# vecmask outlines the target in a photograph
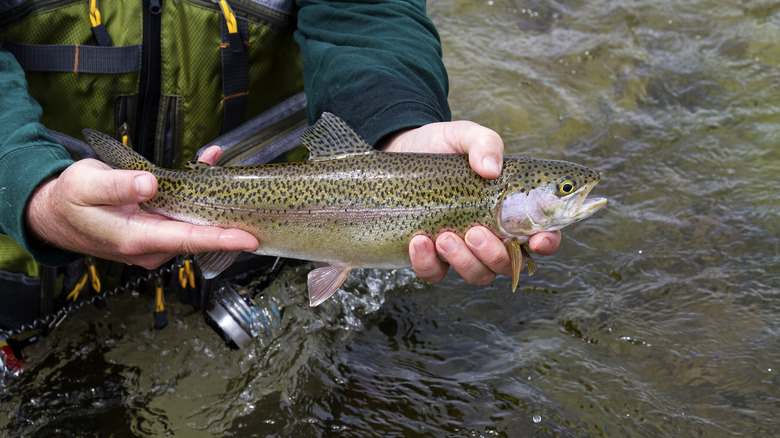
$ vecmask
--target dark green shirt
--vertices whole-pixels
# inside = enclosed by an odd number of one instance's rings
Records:
[[[447,100],[448,84],[447,75],[442,60],[441,45],[437,31],[426,14],[424,1],[405,1],[399,0],[380,2],[313,0],[299,0],[298,28],[295,37],[302,49],[305,87],[307,96],[309,121],[313,123],[324,110],[337,114],[357,130],[370,144],[374,144],[384,136],[398,130],[446,120],[451,117]]]
[[[295,37],[302,49],[309,122],[315,121],[324,110],[335,113],[352,125],[369,143],[374,144],[387,135],[399,130],[451,119],[447,99],[448,84],[446,72],[441,59],[441,45],[435,27],[425,14],[425,1],[343,2],[316,0],[298,0],[298,26]],[[18,242],[40,262],[47,265],[61,265],[74,259],[76,255],[34,242],[26,232],[24,218],[26,205],[35,188],[48,178],[59,173],[72,163],[68,153],[50,137],[40,122],[41,108],[27,93],[24,73],[10,53],[0,50],[0,232],[8,235]],[[79,107],[79,103],[63,102],[62,108],[47,109],[53,111]]]
[[[28,95],[24,73],[11,53],[0,50],[0,232],[10,236],[33,255],[35,259],[44,264],[57,265],[65,263],[76,258],[73,254],[40,244],[32,240],[25,229],[24,214],[27,202],[38,185],[48,178],[62,171],[73,162],[66,150],[49,136],[45,128],[39,123],[41,108],[33,98]]]

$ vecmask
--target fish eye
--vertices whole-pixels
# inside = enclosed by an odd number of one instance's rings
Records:
[[[559,193],[563,195],[567,195],[573,193],[576,189],[576,184],[572,179],[567,179],[559,182],[557,188]]]

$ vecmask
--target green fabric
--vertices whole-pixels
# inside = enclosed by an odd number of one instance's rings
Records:
[[[179,118],[174,135],[178,142],[174,147],[176,155],[173,159],[174,166],[181,167],[196,154],[199,148],[220,135],[223,116],[222,67],[220,29],[223,18],[215,3],[211,2],[164,1],[162,17],[162,94],[170,100]],[[300,52],[292,37],[292,31],[250,20],[248,40],[249,62],[249,95],[243,121],[260,114],[280,102],[303,91],[303,81],[301,70]],[[257,14],[268,13],[263,7],[247,2],[245,7],[255,7]]]
[[[353,126],[370,144],[374,144],[386,135],[401,129],[420,126],[429,123],[449,120],[451,116],[447,100],[448,84],[446,72],[441,58],[441,45],[437,31],[426,14],[424,1],[389,0],[381,2],[313,0],[296,0],[300,10],[298,16],[298,29],[295,36],[303,52],[305,88],[307,95],[309,122],[313,123],[323,111],[334,112]]]
[[[44,109],[41,121],[47,128],[64,133],[78,139],[84,139],[80,131],[86,127],[115,135],[115,99],[120,96],[136,94],[140,72],[107,75],[66,72],[26,72],[29,92]],[[96,45],[88,14],[88,7],[82,1],[61,5],[54,10],[31,14],[23,20],[2,29],[2,36],[4,40],[34,44]],[[141,2],[125,2],[119,7],[112,7],[114,2],[99,2],[102,21],[110,31],[113,46],[121,46],[141,44],[141,25],[119,26],[119,23],[141,23]]]
[[[0,265],[6,271],[23,274],[29,277],[40,277],[40,265],[34,259],[32,255],[27,252],[14,240],[9,236],[0,234]]]
[[[161,93],[156,122],[150,126],[155,135],[155,157],[168,156],[173,150],[172,167],[181,167],[203,146],[221,134],[223,104],[221,42],[220,35],[223,17],[217,4],[210,0],[166,0],[161,2]],[[83,128],[95,129],[118,137],[121,124],[127,121],[132,135],[136,132],[136,98],[142,73],[102,74],[27,71],[28,91],[38,101],[44,110],[41,121],[47,128],[81,139]],[[241,2],[242,11],[236,10],[237,15],[248,21],[247,50],[249,54],[249,100],[240,123],[260,114],[277,103],[303,91],[300,52],[293,38],[293,18],[284,16],[252,1]],[[96,45],[84,1],[59,1],[54,6],[39,0],[34,8],[25,3],[5,15],[20,14],[17,21],[1,29],[3,40],[32,44]],[[141,1],[99,2],[102,21],[115,46],[141,45],[143,37],[143,13]],[[264,17],[270,14],[274,17],[273,23]],[[69,111],[60,111],[64,105],[69,105]],[[172,140],[173,144],[163,144],[167,140]]]
[[[44,127],[38,122],[41,112],[40,106],[27,94],[24,74],[10,53],[0,50],[0,108],[4,109],[0,114],[0,233],[6,234],[18,242],[40,262],[49,265],[61,265],[76,259],[74,254],[41,245],[34,245],[26,231],[24,216],[27,201],[40,183],[63,170],[72,163],[69,154],[49,136]]]
[[[298,24],[295,34],[300,53],[292,38],[292,29],[250,26],[250,91],[246,119],[306,87],[310,123],[326,110],[346,119],[370,144],[397,130],[450,119],[447,101],[447,76],[441,58],[441,45],[436,30],[425,13],[425,2],[393,0],[365,2],[298,0]],[[163,45],[163,58],[170,63],[164,68],[162,106],[161,114],[180,116],[172,125],[174,141],[186,147],[173,160],[178,163],[215,136],[222,121],[220,72],[211,64],[220,56],[213,31],[220,19],[214,3],[204,0],[163,1],[164,26],[173,26]],[[23,222],[25,205],[35,188],[47,178],[63,170],[72,162],[65,151],[48,136],[40,122],[41,108],[26,92],[24,75],[11,54],[0,50],[0,232],[10,235],[42,263],[59,266],[74,259],[72,254],[30,242]],[[116,134],[116,104],[136,92],[138,73],[113,76],[66,73],[45,74],[30,73],[32,95],[45,102],[44,125],[80,137],[80,130],[88,126]],[[65,17],[59,41],[52,41],[37,33],[26,34],[30,27],[9,27],[1,30],[6,40],[33,38],[38,43],[93,44],[84,5],[79,2],[57,8],[58,17]],[[101,15],[115,45],[139,43],[141,15],[134,2],[123,2],[120,8],[113,2],[100,3]],[[206,24],[174,22],[182,12],[203,19]],[[40,22],[35,32],[60,31],[60,24]],[[67,97],[60,94],[67,89],[78,91]],[[253,1],[239,3],[260,8]],[[71,25],[78,20],[75,31]]]

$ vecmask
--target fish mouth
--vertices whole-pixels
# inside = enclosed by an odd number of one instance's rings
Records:
[[[592,181],[579,189],[573,193],[569,195],[566,208],[567,214],[574,222],[588,217],[593,214],[607,203],[607,198],[596,198],[588,199],[587,196],[599,181]]]

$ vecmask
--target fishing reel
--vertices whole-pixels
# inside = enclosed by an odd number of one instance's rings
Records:
[[[252,299],[252,294],[248,289],[225,282],[222,282],[220,286],[214,291],[204,310],[206,323],[216,331],[229,347],[236,349],[247,347],[261,331],[268,331],[268,319]]]
[[[226,343],[232,349],[246,348],[259,336],[270,336],[273,330],[278,327],[282,315],[273,300],[258,292],[264,289],[276,278],[283,263],[277,262],[252,282],[252,287],[241,286],[234,282],[232,277],[230,281],[214,279],[206,289],[208,294],[205,298],[203,309],[205,321]]]

